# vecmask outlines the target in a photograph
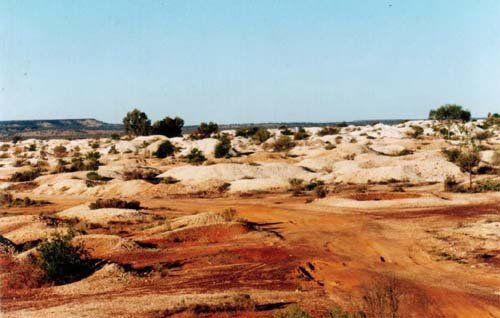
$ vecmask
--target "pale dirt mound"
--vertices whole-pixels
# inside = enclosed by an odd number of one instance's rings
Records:
[[[214,149],[219,141],[218,139],[210,138],[206,138],[199,140],[184,140],[178,144],[183,148],[178,154],[178,156],[185,156],[189,154],[192,149],[196,148],[200,150],[208,159],[214,156]]]
[[[257,191],[266,191],[276,189],[284,189],[289,187],[289,181],[284,179],[264,178],[266,179],[243,179],[230,182],[231,185],[229,189],[230,193],[244,192]]]
[[[139,195],[143,193],[151,190],[155,185],[145,181],[141,180],[130,180],[122,182],[110,183],[105,185],[88,188],[87,195],[99,196],[118,197],[127,197]]]
[[[425,182],[441,182],[449,175],[455,176],[458,179],[463,179],[465,176],[456,165],[448,161],[438,152],[426,152],[400,157],[395,157],[379,156],[372,154],[366,154],[358,156],[353,160],[349,160],[336,162],[333,166],[333,175],[337,181],[348,183],[356,183],[379,182],[391,180],[407,181],[416,183]]]
[[[76,218],[79,220],[85,221],[91,223],[101,224],[105,224],[111,222],[123,222],[140,220],[142,214],[136,210],[126,209],[107,208],[91,210],[87,204],[76,206],[58,213],[56,215],[61,218],[66,219]]]
[[[357,144],[340,144],[335,148],[331,150],[325,150],[319,151],[314,155],[310,155],[305,159],[301,161],[296,165],[308,168],[315,171],[319,171],[331,169],[335,162],[344,160],[350,157],[355,157],[366,152],[367,150],[364,146]]]
[[[498,202],[500,199],[500,192],[495,193],[486,193],[476,196],[471,196],[467,194],[447,194],[447,197],[440,197],[430,194],[425,195],[423,194],[415,198],[407,198],[371,200],[360,200],[338,197],[329,197],[315,200],[312,204],[316,205],[341,208],[349,208],[363,210],[379,209],[383,208],[387,209],[394,208],[400,209],[421,208],[435,207],[456,206],[471,204],[483,204],[489,202]]]
[[[219,194],[221,193],[220,189],[224,186],[225,182],[216,180],[208,180],[199,183],[193,184],[185,184],[181,182],[177,182],[172,184],[168,184],[162,183],[155,185],[141,193],[141,196],[146,197],[159,197],[171,195],[196,195],[205,193],[214,194]]]
[[[183,228],[178,228],[178,229],[150,236],[141,242],[156,244],[160,246],[165,246],[163,244],[196,242],[211,243],[226,241],[229,239],[233,239],[237,236],[249,232],[248,228],[239,223],[219,223],[221,224],[216,224],[201,226],[195,226]]]
[[[64,179],[56,181],[49,183],[45,183],[37,181],[40,185],[40,186],[33,190],[33,193],[39,195],[60,195],[64,194],[69,195],[83,195],[87,193],[88,188],[84,180],[76,179]]]
[[[91,256],[95,258],[102,258],[107,254],[119,251],[127,251],[134,250],[140,247],[133,241],[116,235],[94,234],[90,234],[88,235],[84,235],[76,236],[73,240],[74,243],[78,244],[82,243],[86,250],[88,250]]]
[[[183,228],[202,226],[210,225],[214,224],[218,224],[226,222],[224,218],[221,214],[212,212],[203,212],[197,214],[179,217],[170,222],[170,226],[172,230]]]
[[[228,182],[243,179],[281,179],[288,180],[292,178],[297,178],[309,180],[320,175],[313,173],[307,171],[303,168],[285,163],[267,163],[258,166],[243,164],[222,163],[224,164],[218,164],[206,166],[185,166],[173,168],[158,176],[159,178],[172,177],[179,180],[190,183],[196,183],[208,180],[218,180]]]
[[[12,231],[25,225],[37,220],[37,218],[33,216],[27,215],[21,215],[17,216],[8,216],[0,217],[0,234],[3,234],[7,232]]]
[[[380,154],[392,156],[396,156],[401,154],[408,150],[404,147],[404,146],[391,144],[387,145],[382,144],[379,144],[375,145],[371,145],[369,148],[374,151]]]
[[[30,223],[21,226],[11,231],[6,232],[2,233],[4,236],[6,238],[17,244],[20,244],[32,241],[45,239],[53,234],[58,231],[63,233],[65,230],[47,226],[46,224],[35,217],[33,217]]]

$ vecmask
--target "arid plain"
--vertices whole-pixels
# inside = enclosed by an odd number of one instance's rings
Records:
[[[490,317],[500,317],[500,132],[497,125],[481,120],[460,124],[428,120],[404,122],[396,125],[339,126],[310,128],[250,129],[215,131],[207,136],[184,136],[169,138],[161,135],[67,140],[27,140],[0,143],[1,233],[1,311],[5,317],[271,317],[304,311],[315,317]],[[83,271],[50,283],[39,256],[47,251],[39,248],[55,237],[67,238],[81,250],[86,266]],[[479,159],[471,166],[461,165],[456,156],[473,140]]]

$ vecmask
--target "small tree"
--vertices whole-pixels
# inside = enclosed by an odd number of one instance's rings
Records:
[[[470,148],[465,150],[466,151],[461,152],[457,159],[456,164],[460,167],[462,171],[469,173],[469,176],[470,190],[472,190],[472,176],[474,172],[474,168],[478,166],[480,162],[480,157],[477,148],[473,147]]]
[[[228,157],[231,149],[231,142],[227,136],[223,135],[220,140],[216,145],[214,151],[214,155],[217,159],[218,158]]]
[[[208,138],[213,134],[219,132],[219,128],[217,124],[213,122],[209,122],[208,124],[204,122],[202,122],[195,132],[191,134],[191,138],[194,139],[201,139]]]
[[[176,148],[175,147],[170,141],[166,140],[160,144],[157,150],[154,154],[157,158],[165,158],[168,156],[172,156],[175,152]]]
[[[302,127],[299,127],[297,131],[294,134],[294,140],[301,140],[306,139],[310,136],[309,135],[306,130]]]
[[[146,114],[138,109],[135,109],[127,113],[128,114],[123,118],[123,122],[124,128],[126,133],[130,135],[140,136],[149,135],[151,128],[151,123]]]
[[[464,110],[462,106],[453,104],[447,104],[441,106],[436,109],[430,111],[429,115],[429,119],[440,120],[453,120],[470,121],[471,117],[470,111]]]
[[[166,136],[170,138],[173,137],[177,137],[182,135],[182,129],[184,125],[184,121],[181,117],[176,117],[173,119],[169,117],[166,117],[163,119],[155,122],[152,127],[152,133],[155,134],[162,135]]]
[[[82,244],[72,246],[71,241],[74,236],[75,235],[71,232],[66,234],[57,233],[52,237],[41,243],[37,248],[40,254],[38,260],[38,264],[43,271],[46,280],[58,284],[62,284],[73,281],[89,273],[91,265],[87,258],[88,255]]]

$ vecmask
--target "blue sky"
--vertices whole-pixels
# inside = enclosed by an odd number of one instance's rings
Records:
[[[336,121],[341,120],[426,117],[430,108],[446,103],[458,103],[469,108],[474,116],[485,116],[488,111],[500,111],[500,0],[370,1],[366,0],[288,1],[261,0],[201,1],[102,1],[1,0],[0,8],[0,120],[92,117],[110,122],[120,122],[125,112],[137,106],[155,120],[168,115],[183,117],[188,125],[211,120],[219,122]]]

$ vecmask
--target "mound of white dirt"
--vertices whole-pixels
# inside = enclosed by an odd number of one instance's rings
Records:
[[[380,156],[372,154],[364,154],[356,157],[355,160],[347,160],[334,163],[332,170],[332,174],[336,181],[348,183],[356,183],[379,182],[391,180],[407,181],[416,183],[423,182],[441,182],[449,175],[454,176],[458,179],[463,179],[464,175],[457,166],[449,162],[438,152],[426,152],[400,157],[394,157]]]
[[[319,176],[318,174],[310,172],[300,167],[286,163],[266,163],[259,165],[238,164],[230,163],[222,163],[205,166],[193,166],[189,165],[173,168],[158,176],[160,178],[172,177],[180,181],[196,183],[208,180],[218,180],[228,182],[243,179],[281,179],[288,180],[292,178],[298,178],[308,180]]]
[[[85,221],[91,223],[101,224],[105,224],[111,222],[118,222],[135,221],[141,219],[141,214],[138,210],[127,209],[107,208],[91,210],[86,204],[76,206],[58,213],[57,214],[58,217],[65,219],[77,218],[79,220]]]
[[[197,227],[202,226],[225,223],[226,222],[222,215],[218,213],[210,212],[203,212],[197,214],[179,217],[170,222],[170,228],[173,230],[181,228]]]

